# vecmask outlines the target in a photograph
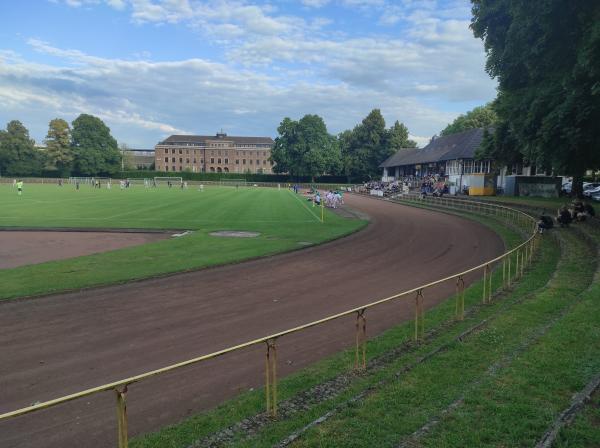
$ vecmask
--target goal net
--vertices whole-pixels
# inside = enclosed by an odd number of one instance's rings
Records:
[[[150,187],[152,184],[152,180],[149,178],[127,178],[126,181],[131,185],[141,185],[145,187]]]
[[[181,177],[154,177],[153,181],[155,186],[168,186],[170,182],[171,186],[180,186],[183,182],[183,178]]]
[[[93,185],[98,182],[102,184],[107,184],[111,183],[111,178],[105,177],[69,177],[69,183],[71,184],[75,184],[79,183],[80,185],[85,184]]]
[[[221,179],[218,183],[222,186],[233,186],[231,187],[247,186],[247,181],[244,179]]]

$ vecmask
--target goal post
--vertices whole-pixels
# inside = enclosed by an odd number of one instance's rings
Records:
[[[243,187],[247,186],[247,182],[246,179],[220,179],[219,184],[219,185],[224,186],[238,187],[243,186]]]
[[[181,177],[172,177],[168,176],[166,177],[154,177],[153,179],[154,185],[158,186],[163,185],[168,185],[169,182],[171,182],[171,185],[179,185],[183,183],[183,178]]]

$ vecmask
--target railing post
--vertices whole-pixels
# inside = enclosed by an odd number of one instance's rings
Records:
[[[488,278],[489,276],[488,285],[488,303],[491,303],[492,293],[492,269],[487,264],[488,270]]]
[[[486,299],[487,279],[488,269],[488,265],[485,265],[483,273],[483,285],[482,292],[483,290],[482,297],[482,301],[485,305],[486,301],[487,303]]]
[[[525,262],[525,248],[524,248],[522,249],[521,250],[521,258],[520,271],[520,275],[522,278],[524,274]]]
[[[415,341],[418,342],[424,340],[424,319],[423,296],[422,291],[420,288],[417,292],[415,299]]]
[[[455,312],[455,316],[457,320],[464,320],[464,292],[465,286],[463,276],[458,276],[456,282],[456,295]]]
[[[505,256],[502,260],[502,288],[505,289],[507,285],[506,284],[506,258]]]
[[[266,402],[267,412],[270,416],[275,417],[277,416],[277,354],[275,342],[275,339],[270,339],[266,342],[267,348],[265,362],[265,377],[266,383],[265,387],[266,395]]]
[[[365,309],[364,309],[357,312],[356,323],[356,336],[355,359],[355,370],[362,370],[366,369],[366,324]],[[361,358],[361,351],[362,353],[362,361]]]
[[[519,251],[518,248],[515,252],[516,256],[515,269],[515,274],[514,278],[517,279],[519,276]]]
[[[121,390],[115,388],[117,403],[117,415],[118,437],[118,448],[128,448],[128,425],[126,405],[127,384],[125,387]]]

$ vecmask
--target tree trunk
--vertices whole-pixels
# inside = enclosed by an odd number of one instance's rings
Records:
[[[575,175],[573,176],[571,193],[573,197],[580,199],[584,198],[583,197],[583,175],[579,174],[580,175]]]

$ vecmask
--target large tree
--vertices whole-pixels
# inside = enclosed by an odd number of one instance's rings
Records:
[[[387,132],[385,126],[385,121],[379,109],[374,109],[352,131],[352,137],[350,146],[347,152],[349,159],[348,163],[350,167],[353,176],[365,179],[369,179],[380,176],[380,170],[377,166],[394,152],[387,146]]]
[[[600,165],[600,62],[600,2],[587,0],[472,0],[473,8],[472,28],[476,37],[483,39],[487,53],[486,70],[493,77],[498,78],[499,86],[495,107],[499,120],[496,134],[486,141],[486,150],[500,155],[504,152],[512,159],[518,152],[525,161],[560,174],[572,175],[574,179],[574,193],[581,194],[582,177],[586,169],[598,169]]]
[[[494,125],[498,119],[495,111],[494,111],[492,103],[485,104],[487,105],[477,107],[463,115],[458,116],[453,122],[449,124],[441,131],[441,135],[445,136],[462,132],[468,130],[478,128],[487,128]]]
[[[285,117],[278,128],[279,135],[276,139],[271,155],[271,160],[275,163],[274,170],[279,173],[289,173],[293,176],[316,176],[326,174],[337,174],[341,169],[340,149],[334,137],[329,134],[322,118],[317,115],[306,115],[298,121]]]
[[[46,161],[45,168],[49,170],[57,170],[61,176],[68,176],[70,172],[73,159],[73,152],[71,146],[71,131],[68,123],[62,119],[57,118],[50,121],[47,135],[45,139],[46,147]]]
[[[41,171],[43,156],[39,151],[35,149],[35,144],[34,140],[30,138],[28,129],[18,120],[13,120],[7,124],[6,130],[0,130],[0,175],[17,176],[39,175]]]
[[[86,114],[82,114],[72,122],[72,144],[74,156],[74,170],[79,174],[86,176],[111,175],[119,171],[121,161],[121,157],[116,140],[111,136],[109,128],[98,118],[94,116]]]
[[[387,142],[388,150],[387,152],[392,154],[401,149],[408,148],[417,148],[417,143],[409,138],[409,132],[407,127],[402,123],[396,121],[392,127],[388,130],[387,135]]]

